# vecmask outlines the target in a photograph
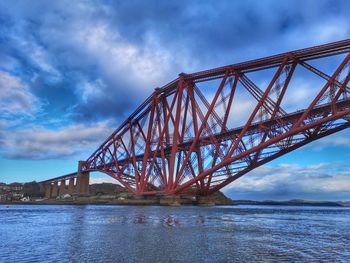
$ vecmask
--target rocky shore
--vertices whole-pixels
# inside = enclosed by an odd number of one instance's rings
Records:
[[[132,194],[126,189],[120,185],[109,183],[93,184],[89,185],[89,195],[66,194],[59,196],[56,198],[44,198],[45,194],[44,192],[40,192],[40,188],[36,182],[33,182],[24,184],[16,183],[16,188],[4,184],[3,196],[6,198],[0,198],[0,203],[5,204],[65,204],[78,205],[97,204],[120,205],[168,205],[172,206],[187,205],[229,205],[234,203],[231,199],[226,197],[223,193],[219,192],[209,197],[181,196],[159,196],[137,197]]]
[[[97,205],[165,205],[170,206],[193,205],[209,206],[212,205],[232,205],[233,201],[221,193],[219,193],[213,196],[202,198],[201,197],[197,198],[192,196],[162,196],[142,198],[132,197],[124,198],[126,197],[117,197],[113,195],[104,195],[82,196],[73,196],[64,198],[50,199],[40,199],[25,201],[5,201],[0,203],[5,204],[24,204],[47,205],[86,205],[90,204]]]
[[[218,205],[259,205],[276,206],[280,205],[285,206],[319,206],[350,207],[350,202],[320,201],[299,200],[277,201],[270,200],[264,201],[240,200],[233,200],[225,196],[222,192],[218,192],[213,195],[208,197],[182,196],[161,196],[135,197],[123,187],[119,185],[110,183],[92,184],[89,187],[90,194],[85,196],[77,195],[65,195],[49,199],[44,199],[44,193],[40,192],[39,187],[36,182],[22,184],[16,183],[8,185],[0,183],[0,197],[5,197],[0,199],[0,204],[10,205],[15,204],[55,205],[86,205],[90,204],[99,205],[168,205],[172,206],[191,205],[199,205],[203,206]]]

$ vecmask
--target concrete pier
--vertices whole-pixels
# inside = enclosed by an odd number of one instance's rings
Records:
[[[60,183],[59,192],[59,196],[60,196],[64,195],[66,191],[66,187],[65,180],[62,180]]]
[[[74,193],[75,188],[74,183],[74,178],[71,178],[69,179],[68,192],[70,195]]]
[[[89,173],[79,173],[77,179],[77,190],[78,194],[84,195],[88,195],[89,193]]]
[[[43,183],[39,183],[39,189],[40,193],[45,193],[45,185]]]
[[[78,175],[77,182],[77,190],[78,194],[84,195],[88,195],[89,193],[89,187],[90,177],[89,173],[82,173]]]
[[[82,170],[83,166],[86,163],[83,161],[79,161],[78,169],[77,186],[77,190],[78,194],[83,195],[89,195],[89,179],[90,177],[89,172],[85,172]]]
[[[82,180],[83,180],[81,175],[78,175],[76,185],[76,190],[78,194],[80,194],[82,189]]]
[[[215,204],[214,198],[211,196],[197,196],[196,199],[198,205],[203,206],[214,206]]]
[[[45,194],[45,198],[55,198],[58,196],[62,196],[67,193],[71,195],[81,195],[85,196],[89,195],[89,186],[90,176],[89,172],[85,171],[86,169],[86,162],[82,161],[79,161],[78,172],[69,174],[49,180],[41,182],[39,186],[40,186],[40,191]],[[67,185],[67,179],[68,181],[68,188]]]
[[[82,194],[87,195],[89,195],[89,180],[90,176],[89,173],[84,173],[83,176]]]
[[[46,183],[45,186],[45,198],[50,198],[51,196],[51,190],[52,186],[51,188],[51,183]]]
[[[172,195],[170,196],[163,196],[159,199],[159,203],[160,205],[173,206],[180,206],[181,204],[181,197],[179,196]]]
[[[51,195],[52,198],[56,198],[58,195],[58,182],[54,182],[52,186],[52,190]]]

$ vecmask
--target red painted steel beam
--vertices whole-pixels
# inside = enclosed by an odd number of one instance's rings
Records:
[[[244,126],[240,126],[231,130],[224,131],[220,133],[214,135],[217,141],[222,142],[230,139],[233,137],[237,137],[243,130]],[[247,130],[248,134],[256,133],[260,132],[259,128],[261,125],[269,127],[273,126],[278,124],[278,119],[272,120],[267,120],[263,122],[252,123]],[[299,119],[303,114],[306,110],[301,110],[294,112],[282,117],[280,120],[285,123],[294,123],[294,121]],[[325,112],[331,112],[331,104],[325,104],[319,106],[315,108],[311,111],[311,115],[319,115]],[[337,104],[340,109],[345,108],[350,108],[350,97],[349,99],[340,101]],[[182,143],[180,143],[178,147],[182,149],[190,149],[190,147],[193,143],[193,139]],[[210,144],[209,137],[201,137],[197,142],[201,145],[206,145]],[[163,150],[167,153],[170,153],[172,147],[168,147]],[[144,155],[145,154],[141,154],[135,157],[139,160],[143,159]],[[118,163],[128,162],[130,159],[121,159]],[[152,151],[151,154],[155,154]]]
[[[202,71],[186,75],[186,79],[196,82],[203,81],[210,79],[223,77],[223,76],[228,68],[233,69],[236,71],[247,72],[260,70],[280,65],[286,55],[291,56],[299,60],[306,61],[322,57],[333,56],[331,55],[342,54],[350,51],[350,38],[345,40],[336,42],[298,50],[277,55],[250,61]],[[129,119],[134,119],[142,111],[146,112],[150,105],[153,94],[152,94],[129,116],[127,120],[120,125],[102,144],[90,157],[91,158],[111,140],[113,140],[116,134],[122,130],[127,124]],[[173,92],[177,89],[179,78],[178,78],[162,87],[157,89],[157,93],[162,94],[163,96]]]
[[[83,171],[101,171],[114,178],[136,195],[181,194],[193,194],[206,195],[211,194],[255,168],[265,163],[315,140],[336,132],[349,126],[350,118],[350,89],[348,85],[350,78],[350,39],[324,45],[298,50],[264,58],[189,74],[180,74],[179,78],[156,90],[129,117],[88,159],[83,167]],[[282,103],[288,90],[290,81],[296,74],[296,67],[302,67],[316,77],[326,81],[306,109],[292,112],[287,112]],[[237,89],[246,93],[257,102],[242,127],[230,123],[231,117],[237,117],[237,108],[240,98],[235,95]],[[307,62],[309,61],[345,53],[345,57],[331,76]],[[252,72],[260,71],[264,73],[266,69],[273,69],[275,74],[267,80],[266,89],[260,89],[250,78]],[[202,82],[207,82],[211,87],[210,100],[202,90]],[[50,180],[62,180],[61,176]]]
[[[279,137],[276,137],[252,149],[248,150],[245,154],[253,153],[257,150],[267,147],[273,144],[274,143],[286,138],[289,136],[295,135],[299,133],[304,131],[306,129],[315,127],[319,125],[328,121],[335,120],[350,115],[350,108],[339,113],[334,116],[327,117],[316,123],[311,123],[313,124],[306,125],[303,127],[297,127],[290,131],[285,133]],[[218,164],[217,166],[210,169],[197,176],[197,180],[204,177],[217,170],[232,162],[241,158],[243,154],[240,155],[228,158],[224,161]],[[193,184],[195,182],[192,180],[190,180],[175,190],[173,194],[175,194],[179,192],[189,186]]]

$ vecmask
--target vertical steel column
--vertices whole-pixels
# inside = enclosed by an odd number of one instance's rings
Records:
[[[168,187],[167,191],[169,192],[174,186],[173,187],[174,182],[174,178],[176,178],[176,175],[174,175],[175,170],[175,166],[176,156],[178,152],[179,127],[181,115],[181,110],[183,91],[185,84],[185,79],[183,74],[180,74],[180,76],[178,86],[177,106],[176,110],[175,121],[173,131],[173,145],[171,151],[170,159],[169,164],[169,170]],[[176,161],[179,162],[179,160]]]

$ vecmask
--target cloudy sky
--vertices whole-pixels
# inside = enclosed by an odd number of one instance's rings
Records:
[[[75,171],[79,159],[85,160],[101,143],[157,86],[161,86],[175,78],[179,72],[192,72],[324,43],[350,38],[350,1],[246,1],[87,1],[0,1],[0,181],[6,182],[40,180]],[[312,144],[262,167],[243,177],[224,190],[231,198],[267,199],[287,199],[294,198],[342,200],[350,200],[350,132],[344,131]],[[93,180],[97,182],[111,180],[106,176],[96,175]]]

